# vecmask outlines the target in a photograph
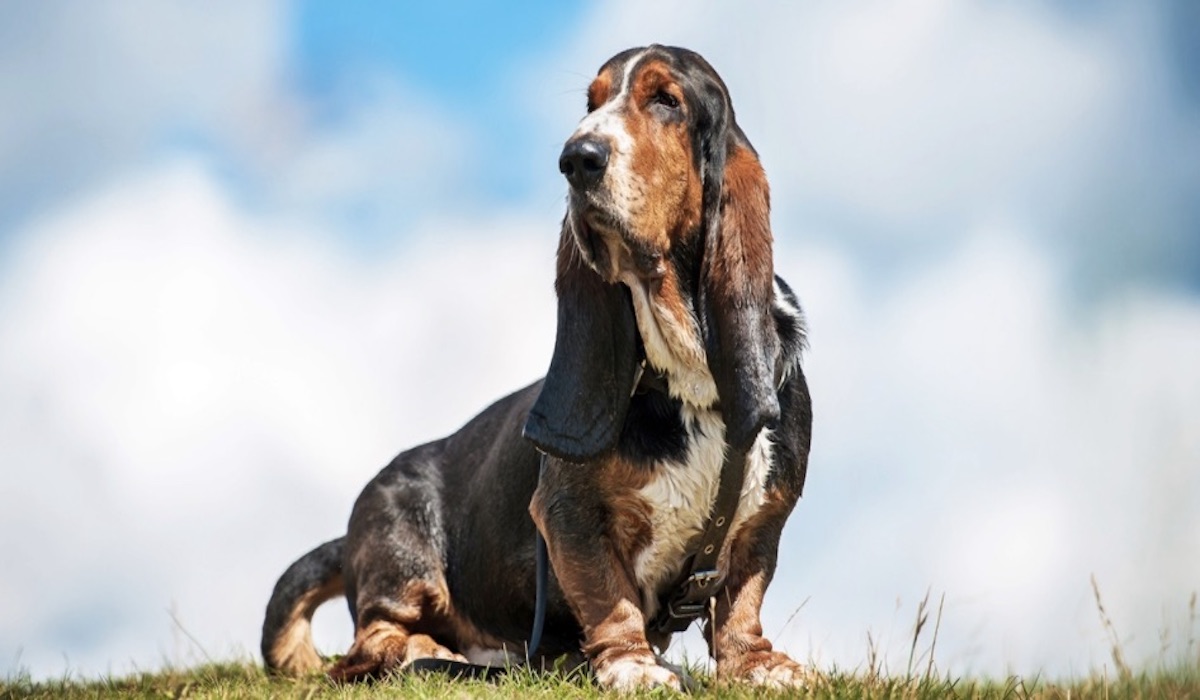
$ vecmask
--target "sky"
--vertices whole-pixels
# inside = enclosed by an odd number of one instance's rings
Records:
[[[450,433],[494,399],[541,376],[554,342],[553,258],[565,196],[556,156],[584,110],[586,84],[609,55],[652,42],[689,46],[706,56],[728,83],[741,125],[760,153],[771,184],[777,269],[799,294],[811,325],[805,365],[815,404],[814,440],[805,495],[785,530],[778,571],[764,606],[764,628],[783,650],[821,669],[864,670],[872,657],[904,674],[921,600],[941,608],[934,666],[947,673],[1076,675],[1111,671],[1114,640],[1137,666],[1171,663],[1196,650],[1195,596],[1200,590],[1200,157],[1200,9],[1186,0],[1143,2],[871,0],[855,3],[540,2],[502,10],[488,3],[53,2],[0,4],[0,573],[0,676],[92,677],[213,659],[255,658],[263,610],[278,574],[311,547],[341,533],[358,490],[401,449]],[[331,602],[316,614],[317,645],[328,653],[344,651],[353,633],[343,604]],[[695,658],[704,647],[692,630],[670,652]]]

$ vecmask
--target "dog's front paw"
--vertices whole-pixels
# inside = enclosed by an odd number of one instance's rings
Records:
[[[644,656],[624,656],[595,667],[595,673],[597,680],[603,688],[624,692],[663,687],[681,691],[682,686],[679,676],[674,672],[655,663],[652,654]]]
[[[761,653],[751,652],[727,669],[724,675],[728,678],[761,687],[780,689],[804,688],[807,684],[807,674],[802,666],[785,654],[775,651]]]

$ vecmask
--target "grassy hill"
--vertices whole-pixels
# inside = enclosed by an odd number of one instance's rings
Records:
[[[264,673],[259,665],[245,661],[213,664],[94,681],[59,680],[36,682],[21,677],[0,682],[0,698],[213,698],[386,698],[401,697],[434,698],[598,698],[606,695],[583,676],[540,676],[518,671],[496,682],[450,680],[441,676],[396,675],[370,685],[338,686],[321,676],[298,679],[273,678]],[[874,674],[814,673],[807,692],[771,693],[744,687],[723,685],[701,675],[696,697],[723,699],[781,697],[891,699],[974,698],[1004,700],[1019,698],[1043,699],[1128,698],[1187,700],[1200,699],[1200,668],[1190,667],[1135,674],[1101,675],[1065,683],[1016,678],[1000,680],[922,676],[911,679]],[[645,694],[654,697],[670,697],[673,693],[659,691]]]
[[[945,676],[937,671],[934,659],[943,605],[933,609],[928,593],[919,604],[905,674],[889,673],[873,647],[868,652],[866,671],[812,670],[807,689],[800,691],[770,691],[723,683],[694,666],[690,672],[695,681],[694,697],[722,699],[793,697],[821,699],[846,698],[866,700],[926,700],[952,698],[991,700],[1074,700],[1079,699],[1200,700],[1200,642],[1193,634],[1197,617],[1197,595],[1192,595],[1189,605],[1190,622],[1186,645],[1172,653],[1176,661],[1169,661],[1166,644],[1155,667],[1137,671],[1127,663],[1117,633],[1103,605],[1095,580],[1091,581],[1101,623],[1110,637],[1112,667],[1090,676],[1064,681],[1030,677],[989,678]],[[327,698],[361,699],[402,697],[429,698],[570,698],[589,699],[616,696],[602,692],[585,673],[536,673],[520,668],[494,681],[452,679],[436,674],[397,673],[371,684],[337,685],[321,674],[298,679],[268,676],[258,661],[242,659],[96,680],[60,679],[36,682],[26,675],[0,680],[0,700],[15,698]],[[640,694],[651,697],[678,697],[672,691],[662,690]]]

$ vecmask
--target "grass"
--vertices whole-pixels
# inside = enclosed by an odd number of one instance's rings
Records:
[[[869,643],[866,671],[814,670],[804,691],[769,691],[723,682],[699,670],[691,670],[698,686],[693,696],[723,700],[796,697],[817,699],[914,700],[953,698],[988,700],[1074,700],[1079,699],[1200,700],[1200,645],[1192,634],[1197,618],[1197,599],[1194,593],[1189,603],[1189,631],[1182,659],[1172,665],[1161,661],[1155,670],[1134,671],[1126,661],[1118,635],[1101,599],[1099,587],[1093,578],[1092,587],[1101,624],[1109,638],[1114,671],[1106,669],[1087,677],[1066,681],[1011,677],[1005,679],[955,678],[940,673],[933,662],[945,599],[939,599],[935,612],[928,593],[918,605],[905,675],[888,674],[874,643]],[[298,698],[455,698],[591,698],[610,697],[581,672],[537,674],[520,668],[495,681],[453,680],[441,675],[398,673],[371,684],[337,685],[320,674],[298,679],[269,676],[256,661],[208,662],[191,668],[168,667],[164,670],[96,680],[60,679],[34,682],[27,674],[0,680],[0,700],[12,698]],[[639,697],[679,697],[675,692],[659,690],[639,694]],[[1164,637],[1163,660],[1168,647]]]
[[[338,686],[319,675],[296,680],[267,676],[257,664],[249,662],[208,663],[191,669],[172,669],[126,677],[86,681],[66,679],[38,682],[20,677],[0,682],[0,698],[314,698],[495,698],[598,698],[607,696],[583,676],[541,675],[517,671],[496,682],[450,680],[439,676],[398,674],[370,685]],[[696,697],[720,699],[787,697],[921,700],[937,698],[1024,699],[1126,698],[1176,700],[1200,698],[1200,670],[1193,667],[1142,674],[1103,675],[1066,683],[1014,678],[1002,680],[952,679],[929,674],[910,679],[873,674],[831,672],[815,674],[808,689],[800,692],[767,692],[742,686],[720,684],[703,677]],[[659,690],[641,695],[647,697],[672,697],[676,694]]]

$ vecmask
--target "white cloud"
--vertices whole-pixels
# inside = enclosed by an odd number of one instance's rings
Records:
[[[813,345],[808,367],[816,408],[814,448],[806,497],[784,542],[790,552],[768,607],[775,620],[787,616],[807,595],[813,597],[784,640],[795,648],[851,668],[866,656],[864,634],[896,618],[891,603],[901,598],[898,627],[890,633],[892,669],[903,669],[916,602],[927,589],[946,592],[946,613],[939,641],[939,661],[960,670],[1080,673],[1105,664],[1108,652],[1091,597],[1089,578],[1094,573],[1132,658],[1149,660],[1158,652],[1159,632],[1182,622],[1200,571],[1192,556],[1200,528],[1200,365],[1200,307],[1194,300],[1136,293],[1092,310],[1088,320],[1072,316],[1049,256],[1014,233],[994,231],[969,238],[947,259],[912,271],[877,295],[863,276],[832,255],[791,248],[779,257],[778,267],[791,276],[810,313]]]
[[[386,240],[395,238],[397,226],[411,227],[424,216],[436,215],[446,211],[459,213],[469,201],[466,197],[474,133],[456,115],[444,113],[416,92],[383,75],[361,77],[346,114],[328,124],[314,120],[285,139],[276,139],[269,154],[255,165],[265,198],[278,210],[358,236],[373,236]]]
[[[0,110],[0,224],[14,211],[16,221],[84,193],[119,173],[134,174],[184,153],[206,153],[220,164],[224,174],[241,185],[240,195],[257,206],[328,225],[337,234],[386,239],[444,203],[460,201],[467,180],[464,156],[470,151],[472,134],[455,115],[446,113],[398,77],[366,70],[333,95],[320,98],[305,93],[290,59],[288,8],[282,3],[214,2],[201,6],[139,2],[90,3],[83,7],[52,2],[5,9],[5,25],[18,27],[0,49],[0,93],[19,96],[19,108]]]
[[[0,183],[12,196],[18,163],[35,164],[46,181],[88,167],[102,184],[13,233],[0,275],[0,544],[9,574],[0,579],[0,670],[20,662],[38,675],[142,668],[187,651],[165,612],[171,608],[210,654],[255,649],[263,604],[276,577],[295,556],[341,530],[357,490],[396,450],[450,432],[491,400],[542,373],[553,341],[552,258],[559,205],[547,197],[519,210],[429,221],[426,206],[455,188],[471,132],[386,77],[337,124],[317,123],[284,87],[278,9],[117,11],[107,6],[82,22],[31,25],[29,46],[0,48],[0,85],[34,96],[25,109],[0,114]],[[1059,224],[1114,188],[1110,154],[1140,151],[1147,138],[1173,139],[1178,127],[1129,131],[1163,91],[1145,55],[1143,16],[1066,25],[1030,6],[909,1],[897,8],[710,6],[704,11],[626,4],[601,8],[521,99],[546,106],[555,142],[580,115],[581,88],[601,61],[624,46],[656,40],[693,46],[708,56],[731,85],[741,120],[765,158],[780,213],[778,268],[801,293],[813,327],[808,369],[818,415],[809,487],[785,538],[779,574],[768,598],[765,624],[792,652],[848,668],[865,663],[868,630],[902,671],[916,602],[928,587],[947,594],[937,660],[952,669],[1085,672],[1108,658],[1087,581],[1093,572],[1135,659],[1155,653],[1160,628],[1177,624],[1200,575],[1200,471],[1200,309],[1194,299],[1121,284],[1094,306],[1073,306],[1073,268],[1087,253],[1059,247]],[[136,155],[163,125],[182,118],[248,164],[272,208],[257,210],[206,164],[170,158],[151,166]],[[330,242],[327,215],[362,206],[416,221],[411,244],[367,257]],[[319,638],[335,651],[349,638],[344,608],[322,611]],[[46,136],[55,118],[98,136],[94,150]],[[877,250],[924,252],[890,260],[885,275],[867,262]],[[40,91],[27,92],[30,61],[47,65]],[[867,226],[838,224],[837,209],[870,220]],[[97,86],[90,107],[78,99],[79,85]],[[60,56],[51,47],[75,43],[80,53]],[[1109,237],[1086,248],[1124,250]]]
[[[709,59],[729,85],[741,124],[760,152],[771,179],[782,238],[801,228],[853,249],[865,260],[883,251],[892,266],[951,244],[964,233],[998,217],[1021,222],[1080,263],[1071,272],[1089,284],[1117,286],[1146,275],[1196,274],[1177,260],[1195,223],[1185,212],[1196,197],[1195,158],[1200,122],[1177,108],[1160,45],[1162,13],[1154,3],[1108,6],[1076,20],[1046,4],[906,0],[902,2],[834,3],[643,3],[619,1],[595,7],[582,32],[539,77],[537,104],[555,104],[552,124],[569,123],[582,113],[582,89],[603,61],[623,48],[655,42],[693,47]]]
[[[483,236],[478,222],[441,222],[439,244],[372,261],[350,257],[318,236],[240,213],[203,167],[186,163],[155,171],[94,196],[21,236],[24,246],[7,261],[0,297],[0,396],[3,474],[0,478],[0,529],[16,535],[0,540],[0,559],[19,563],[20,576],[7,577],[1,654],[9,664],[17,647],[25,646],[20,660],[41,674],[62,670],[62,651],[74,670],[88,673],[156,664],[169,636],[168,608],[174,605],[186,627],[216,655],[235,645],[251,650],[268,590],[291,558],[341,531],[357,490],[401,448],[448,433],[497,396],[541,375],[553,344],[553,221],[494,217]]]
[[[137,2],[85,4],[46,2],[5,8],[6,35],[0,51],[0,92],[20,98],[0,113],[0,185],[13,197],[45,196],[84,185],[117,169],[139,166],[158,143],[185,134],[245,146],[279,130],[292,108],[282,94],[286,26],[278,3],[214,2],[201,6]]]

